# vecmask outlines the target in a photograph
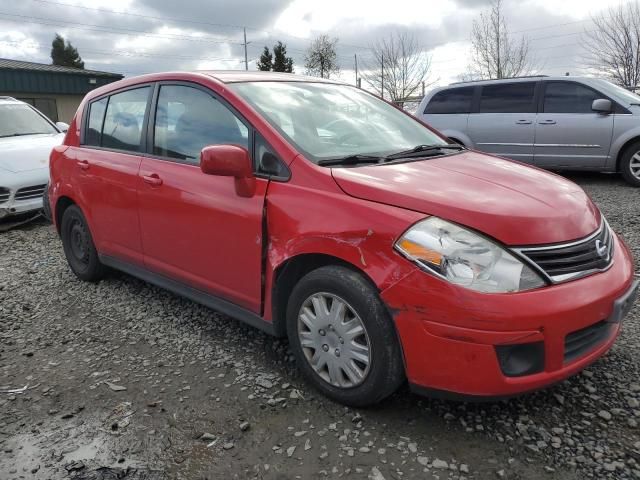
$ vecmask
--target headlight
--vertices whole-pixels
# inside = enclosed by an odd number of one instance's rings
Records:
[[[505,249],[488,239],[474,232],[436,217],[430,217],[412,226],[395,244],[397,250],[426,270],[434,273],[452,283],[477,291],[491,293],[516,292],[545,286],[544,280],[533,270]]]

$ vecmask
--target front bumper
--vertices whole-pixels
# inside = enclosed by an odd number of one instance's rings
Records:
[[[10,216],[37,210],[42,209],[43,205],[43,201],[42,197],[32,199],[16,201],[10,200],[0,205],[0,219]]]
[[[628,248],[616,237],[613,264],[608,270],[582,279],[525,292],[506,294],[484,294],[453,286],[418,269],[381,293],[393,314],[403,349],[407,376],[411,385],[418,391],[441,392],[464,397],[506,397],[542,388],[562,380],[580,371],[608,351],[620,332],[622,314],[628,311],[639,286],[633,272],[633,262]],[[543,356],[535,373],[512,376],[504,373],[504,362],[497,357],[501,346],[535,344],[542,348]],[[580,351],[573,348],[576,339],[592,336],[591,330],[597,330],[599,337]],[[617,301],[626,297],[627,302]]]

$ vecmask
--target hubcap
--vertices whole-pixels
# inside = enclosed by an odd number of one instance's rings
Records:
[[[630,170],[633,176],[638,179],[640,180],[640,152],[638,152],[631,158],[630,165]]]
[[[298,318],[298,335],[301,347],[309,364],[322,379],[333,386],[343,388],[355,387],[364,381],[369,371],[371,354],[370,343],[364,324],[358,315],[347,302],[337,296],[326,293],[317,293],[307,298],[301,307]]]

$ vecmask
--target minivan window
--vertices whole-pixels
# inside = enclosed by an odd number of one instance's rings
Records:
[[[545,113],[593,113],[592,106],[593,101],[599,98],[603,98],[603,95],[592,89],[574,82],[548,82],[545,87],[544,110]]]
[[[150,87],[141,87],[112,95],[109,99],[102,132],[101,146],[121,150],[137,152],[141,151],[142,128],[149,97]]]
[[[108,96],[97,101],[92,102],[89,107],[89,112],[86,135],[84,141],[84,145],[97,146],[101,145],[102,128],[106,109],[108,101]]]
[[[310,161],[317,162],[324,159],[340,158],[352,155],[384,155],[412,148],[418,145],[446,145],[446,141],[412,117],[372,95],[356,87],[325,83],[297,82],[277,82],[261,81],[229,84],[229,88],[241,96]]]
[[[435,94],[426,107],[424,113],[427,114],[456,114],[469,113],[471,109],[474,87],[465,87],[463,88],[457,88],[441,91]]]
[[[200,89],[188,86],[178,85],[162,85],[160,89],[156,108],[153,151],[155,155],[178,159],[195,165],[199,163],[200,152],[205,146],[219,144],[236,144],[248,149],[248,127],[222,103],[209,94]]]
[[[479,110],[480,113],[526,113],[535,112],[534,95],[536,82],[515,82],[513,83],[505,83],[486,85],[482,86]]]

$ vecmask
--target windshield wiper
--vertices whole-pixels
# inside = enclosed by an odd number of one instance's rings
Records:
[[[320,160],[316,163],[321,166],[344,165],[355,165],[365,163],[378,163],[386,159],[386,157],[356,154],[338,158],[332,158]]]
[[[410,157],[418,153],[422,153],[434,151],[438,152],[444,150],[455,150],[457,151],[466,149],[462,146],[457,144],[445,144],[441,145],[419,145],[411,149],[399,152],[384,157],[389,160],[393,160],[403,158]]]
[[[22,136],[40,134],[44,134],[47,132],[27,132],[23,133],[16,133],[5,135],[0,136],[1,137],[11,137]]]

